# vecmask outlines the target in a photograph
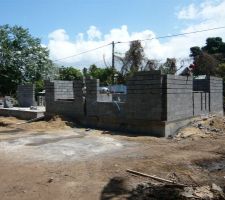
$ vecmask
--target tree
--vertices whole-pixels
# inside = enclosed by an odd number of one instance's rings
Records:
[[[163,74],[175,74],[177,70],[176,61],[176,59],[174,58],[167,58],[166,62],[162,64],[159,68]]]
[[[59,68],[59,79],[62,80],[80,80],[83,76],[80,70],[73,67],[63,67],[63,66]]]
[[[194,75],[200,75],[204,74],[209,75],[214,75],[218,74],[216,73],[219,62],[218,61],[214,56],[210,54],[205,52],[201,52],[200,55],[196,56],[194,60],[194,64],[198,67],[195,67],[193,70]]]
[[[144,59],[146,60],[146,64],[144,68],[145,71],[150,71],[158,69],[159,65],[159,61],[154,59]]]
[[[200,47],[196,46],[192,47],[190,49],[191,52],[190,57],[195,57],[201,54],[201,50]]]
[[[122,74],[132,74],[137,71],[142,70],[144,58],[145,58],[144,51],[143,46],[142,48],[141,42],[137,40],[138,41],[133,41],[130,43],[130,47],[128,51],[125,53],[125,57],[123,58],[119,58],[122,62],[122,66],[121,70]]]
[[[222,77],[225,79],[225,77],[219,68],[219,65],[225,63],[225,44],[220,37],[214,37],[210,38],[206,38],[206,45],[201,48],[196,46],[190,48],[191,53],[190,55],[194,60],[194,65],[196,66],[193,71],[193,74],[196,75],[206,74],[207,75],[214,75]]]
[[[193,63],[195,67],[194,66],[193,73],[195,75],[199,75],[203,74],[210,75],[214,75],[223,78],[223,84],[225,85],[225,44],[220,37],[214,37],[210,38],[206,38],[206,45],[201,48],[199,47],[191,47],[190,50],[191,52],[190,57],[192,57],[194,61]],[[223,92],[224,96],[225,96],[225,86]]]
[[[114,71],[116,70],[110,67],[102,68],[98,67],[95,65],[91,65],[88,70],[87,75],[88,75],[100,80],[101,84],[105,85],[109,85],[112,84],[112,81],[114,77],[113,77],[116,72]]]
[[[83,76],[86,77],[88,73],[88,72],[87,68],[83,68],[82,73],[83,71]]]
[[[3,95],[16,93],[15,92],[18,84],[23,83],[34,83],[41,80],[50,78],[53,74],[51,73],[53,68],[53,64],[49,58],[49,52],[47,48],[42,46],[40,39],[31,36],[28,30],[23,28],[19,26],[15,26],[11,27],[8,25],[0,26],[0,93]]]
[[[207,38],[206,41],[206,46],[202,47],[202,49],[204,52],[208,52],[209,54],[222,53],[222,50],[224,46],[224,44],[222,40],[222,38],[218,37],[214,37],[210,38]]]

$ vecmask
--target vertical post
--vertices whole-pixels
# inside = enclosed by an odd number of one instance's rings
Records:
[[[114,50],[115,44],[113,40],[112,42],[112,68],[114,69],[115,68],[114,55]]]
[[[112,85],[114,82],[114,74],[115,66],[114,53],[115,42],[113,40],[112,43],[112,68],[113,72],[112,79]]]

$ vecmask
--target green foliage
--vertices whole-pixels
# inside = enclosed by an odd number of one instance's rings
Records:
[[[144,50],[142,46],[140,41],[136,40],[138,41],[133,41],[130,43],[130,47],[128,51],[125,53],[125,57],[120,59],[122,61],[123,65],[121,69],[122,74],[127,75],[125,74],[129,74],[132,75],[133,73],[138,71],[142,69],[144,58],[145,60]]]
[[[212,38],[207,38],[206,41],[206,46],[202,47],[202,50],[209,53],[210,54],[222,53],[222,52],[225,53],[225,52],[223,52],[225,43],[223,43],[222,38],[218,37],[214,37]]]
[[[190,56],[194,58],[194,63],[196,66],[193,71],[193,74],[196,75],[206,74],[207,75],[214,75],[223,78],[224,87],[225,85],[225,44],[220,37],[214,37],[212,38],[207,38],[206,41],[206,46],[205,46],[200,49],[200,47],[194,47],[190,48],[191,53]],[[225,90],[224,88],[223,92],[224,98],[225,96]]]
[[[83,76],[86,77],[88,73],[88,72],[87,68],[83,68],[82,73],[83,71]]]
[[[63,67],[63,66],[59,68],[59,79],[62,80],[78,80],[82,78],[83,76],[80,70],[73,67]]]
[[[218,60],[212,55],[208,53],[202,52],[196,58],[195,56],[195,61],[194,61],[196,66],[198,66],[193,70],[194,75],[200,75],[204,74],[209,75],[216,75],[216,71],[218,66]]]
[[[201,54],[201,50],[200,47],[196,46],[192,47],[190,49],[191,52],[190,57],[195,57]]]
[[[44,90],[44,80],[38,80],[36,81],[35,82],[35,93],[36,93],[40,92]]]
[[[50,78],[49,75],[53,68],[52,62],[49,59],[49,53],[47,49],[41,45],[40,39],[32,37],[29,33],[28,29],[25,29],[19,26],[15,26],[11,27],[8,25],[0,26],[0,93],[3,95],[10,94],[14,94],[16,90],[18,84],[23,83],[34,83],[37,81]]]
[[[217,70],[217,74],[220,74],[220,76],[225,78],[225,63],[220,63],[218,66]]]
[[[192,73],[195,75],[200,75],[202,74],[219,76],[220,77],[225,78],[225,76],[223,70],[223,66],[225,62],[225,44],[220,37],[214,37],[212,38],[207,38],[206,41],[206,45],[201,48],[196,46],[190,48],[191,53],[190,56],[194,58],[194,63],[196,66]]]
[[[91,65],[89,68],[87,73],[88,75],[94,77],[92,78],[100,79],[101,84],[105,85],[109,85],[112,84],[112,81],[114,77],[114,75],[116,72],[113,68],[109,67],[104,68],[100,68],[95,65]]]
[[[162,64],[159,68],[163,74],[175,74],[177,70],[176,63],[176,59],[174,58],[167,58],[166,62]]]

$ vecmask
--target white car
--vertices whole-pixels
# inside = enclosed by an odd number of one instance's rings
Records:
[[[109,89],[106,87],[100,87],[99,89],[100,93],[109,93]]]

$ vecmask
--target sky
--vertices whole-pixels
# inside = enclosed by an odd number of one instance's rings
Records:
[[[225,0],[139,0],[35,0],[0,0],[0,25],[6,24],[15,25],[19,25],[28,29],[32,35],[41,39],[42,45],[48,47],[50,53],[50,57],[57,65],[72,66],[80,68],[87,67],[92,64],[103,67],[111,65],[112,49],[111,45],[99,49],[91,52],[71,57],[85,51],[109,44],[113,41],[120,42],[141,39],[147,39],[174,34],[189,32],[208,29],[225,26]],[[190,47],[195,46],[204,46],[206,38],[220,36],[225,42],[225,29],[217,29],[217,30],[164,39],[153,39],[142,42],[146,56],[150,59],[156,59],[162,61],[169,57],[174,57],[180,60],[188,57]],[[125,52],[129,49],[129,43],[115,44],[115,51],[118,56],[123,56]]]

